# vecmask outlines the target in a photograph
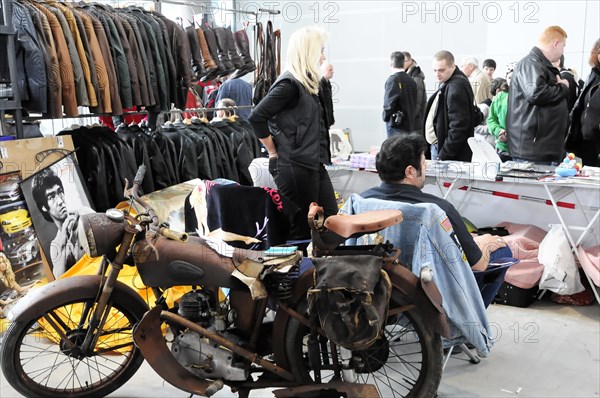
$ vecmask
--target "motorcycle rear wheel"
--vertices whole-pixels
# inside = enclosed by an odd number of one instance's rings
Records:
[[[443,358],[441,336],[429,329],[418,310],[412,310],[398,315],[390,316],[385,330],[384,337],[374,344],[369,349],[353,353],[354,357],[362,358],[361,365],[354,367],[357,379],[343,381],[375,385],[381,397],[435,397],[441,379]],[[296,319],[291,318],[286,331],[285,346],[289,365],[294,376],[305,382],[314,382],[314,373],[309,364],[307,342],[310,330]],[[321,371],[322,383],[330,381],[334,375],[332,368],[332,357],[329,341],[320,335],[321,359],[321,366],[325,368]],[[306,313],[307,303],[304,299],[296,309],[301,313]],[[340,358],[340,347],[336,355]]]
[[[101,397],[109,394],[120,387],[131,378],[143,362],[143,357],[133,341],[132,333],[133,327],[141,318],[141,314],[137,314],[122,304],[113,303],[92,354],[78,357],[77,349],[83,341],[89,319],[93,311],[95,302],[90,299],[78,299],[55,307],[37,318],[30,320],[13,322],[9,327],[4,337],[1,354],[1,367],[6,379],[15,390],[28,397]]]

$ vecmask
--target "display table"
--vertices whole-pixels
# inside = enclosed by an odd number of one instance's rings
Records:
[[[494,226],[504,221],[535,225],[545,230],[552,224],[560,224],[564,227],[571,244],[574,248],[580,245],[593,246],[600,244],[599,218],[600,214],[600,180],[593,178],[576,178],[548,181],[539,181],[535,179],[523,177],[503,177],[503,181],[497,181],[485,172],[477,171],[471,164],[458,162],[441,164],[434,162],[428,162],[427,177],[424,191],[444,198],[453,203],[461,215],[467,218],[479,227]],[[360,193],[381,183],[376,171],[353,169],[343,165],[334,165],[329,167],[329,173],[334,187],[345,199],[353,193]]]
[[[540,181],[529,176],[513,177],[503,177],[503,181],[495,181],[496,172],[479,168],[475,164],[459,162],[428,162],[426,184],[423,191],[445,198],[455,206],[461,215],[467,218],[479,227],[494,226],[502,222],[509,222],[535,225],[547,231],[552,224],[562,224],[573,248],[583,245],[585,247],[600,245],[600,175],[595,177]],[[353,193],[360,193],[381,183],[377,171],[351,168],[346,164],[335,164],[327,167],[334,188],[343,198],[347,198]],[[255,185],[275,186],[268,172],[268,159],[255,159],[250,167]]]

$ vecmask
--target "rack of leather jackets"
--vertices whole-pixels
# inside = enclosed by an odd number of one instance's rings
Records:
[[[42,113],[43,117],[60,118],[65,113],[69,118],[78,116],[78,106],[87,106],[93,114],[105,113],[119,115],[123,113],[123,109],[141,105],[151,112],[167,111],[173,103],[177,108],[184,108],[187,92],[191,83],[191,54],[186,34],[182,27],[158,13],[146,11],[138,7],[113,8],[104,4],[32,0],[13,0],[13,22],[19,38],[16,49],[18,66],[20,73],[20,90],[24,108],[30,112]]]
[[[214,120],[209,123],[197,117],[166,124],[153,131],[143,124],[122,124],[116,128],[116,132],[104,126],[77,127],[60,132],[59,135],[71,134],[77,153],[77,157],[82,174],[94,203],[96,211],[103,211],[124,200],[123,193],[125,178],[132,182],[138,165],[145,164],[147,171],[142,186],[143,193],[148,193],[196,178],[207,179],[225,178],[246,185],[252,185],[252,181],[248,168],[252,159],[260,156],[260,144],[248,122],[236,116],[219,120]]]

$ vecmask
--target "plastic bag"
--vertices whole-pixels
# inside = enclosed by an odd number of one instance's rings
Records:
[[[560,295],[568,295],[578,293],[584,290],[571,248],[569,244],[565,233],[561,225],[554,225],[542,241],[539,247],[538,259],[540,263],[544,265],[544,269],[539,286],[540,289],[548,289]]]

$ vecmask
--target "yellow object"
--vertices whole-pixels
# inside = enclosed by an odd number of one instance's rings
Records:
[[[469,233],[476,233],[478,232],[478,228],[468,219],[466,217],[462,217],[464,223]]]
[[[9,234],[13,234],[26,228],[30,227],[32,223],[28,210],[24,209],[18,209],[0,215],[0,223],[5,233]]]

